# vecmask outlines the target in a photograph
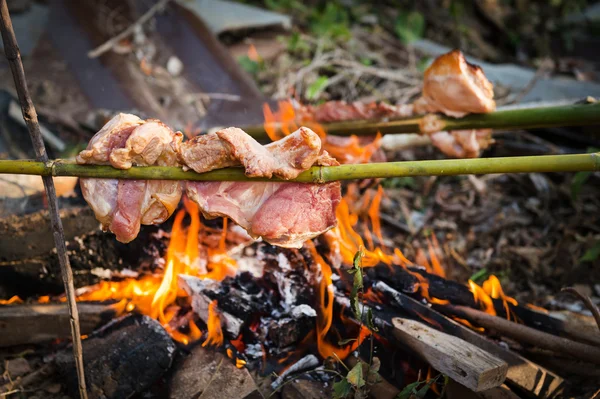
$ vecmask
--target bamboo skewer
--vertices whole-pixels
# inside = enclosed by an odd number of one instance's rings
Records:
[[[388,121],[349,121],[320,124],[328,134],[344,136],[355,135],[395,134],[406,133],[432,133],[423,129],[425,125],[430,126],[435,125],[436,131],[453,130],[482,129],[486,128],[512,130],[551,127],[578,126],[600,124],[600,101],[599,103],[581,104],[547,107],[503,110],[485,114],[472,114],[458,119],[435,114]],[[264,125],[257,125],[243,128],[245,132],[257,139],[268,139]],[[303,126],[312,127],[310,122],[302,122]],[[272,125],[277,129],[282,125],[276,123]]]
[[[66,294],[73,346],[73,352],[77,372],[79,392],[81,399],[87,399],[87,395],[82,350],[80,327],[73,280],[73,275],[67,254],[63,226],[58,212],[59,208],[53,179],[48,175],[42,177],[48,201],[49,211],[55,244]],[[28,89],[23,65],[6,0],[0,0],[0,29],[3,41],[5,54],[11,69],[22,112],[23,118],[27,126],[37,159],[43,163],[48,162],[48,158],[37,118],[37,114]]]
[[[156,180],[223,181],[263,181],[313,183],[324,183],[342,180],[415,176],[440,176],[474,174],[515,173],[571,172],[586,171],[600,171],[600,153],[588,154],[530,156],[516,157],[410,161],[332,166],[315,166],[300,174],[297,178],[289,180],[247,177],[243,168],[226,168],[200,174],[177,167],[152,166],[146,167],[135,167],[123,170],[104,165],[82,165],[60,160],[43,162],[28,160],[0,160],[0,174],[19,174],[49,176],[72,176],[90,178]]]

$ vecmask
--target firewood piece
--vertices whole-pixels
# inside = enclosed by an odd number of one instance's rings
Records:
[[[411,267],[407,270],[396,268],[393,273],[385,264],[369,269],[368,275],[375,280],[381,280],[387,283],[396,290],[409,294],[417,293],[418,281],[412,273],[419,273],[429,281],[429,293],[431,297],[446,300],[455,305],[462,305],[477,309],[481,308],[474,299],[473,295],[466,285],[449,280],[436,275],[428,273],[423,268]],[[525,325],[559,336],[567,336],[580,342],[593,343],[600,343],[600,339],[597,333],[591,333],[574,328],[563,321],[554,318],[545,313],[538,312],[525,306],[508,304],[511,313]],[[505,303],[499,299],[493,299],[495,310],[499,316],[506,317]]]
[[[507,373],[507,382],[532,395],[539,398],[553,398],[562,391],[564,384],[563,378],[544,368],[524,358],[518,354],[502,347],[470,329],[452,320],[431,308],[412,298],[393,289],[383,282],[377,282],[373,284],[373,289],[378,292],[383,293],[390,299],[393,305],[428,324],[433,327],[441,329],[445,332],[460,338],[490,353],[507,362],[509,367]]]
[[[0,347],[5,347],[24,344],[32,344],[51,341],[55,339],[69,338],[70,334],[69,314],[67,304],[26,304],[24,305],[13,305],[0,307]],[[115,305],[78,303],[81,330],[83,334],[89,334],[97,328],[113,319],[118,314]]]
[[[215,281],[213,280],[203,280],[196,277],[184,275],[179,275],[179,286],[185,290],[192,299],[192,307],[195,313],[206,323],[208,320],[208,309],[211,299],[204,291]],[[230,338],[237,338],[239,335],[244,321],[227,312],[219,311],[223,331],[228,333]]]
[[[465,318],[478,325],[488,329],[494,330],[507,337],[541,348],[547,349],[596,364],[600,364],[600,348],[559,337],[498,317],[490,315],[484,312],[462,306],[450,306],[443,306],[444,310],[461,318]]]
[[[414,320],[396,318],[390,319],[390,311],[383,306],[371,307],[365,305],[361,307],[363,314],[372,313],[374,325],[379,329],[378,334],[391,341],[395,341],[398,348],[407,347],[439,371],[475,391],[489,389],[502,384],[506,377],[508,365],[500,359],[463,340],[438,331]],[[341,307],[349,318],[353,319],[349,298],[341,294],[335,294],[335,303]],[[395,323],[407,323],[400,329]],[[416,326],[415,330],[408,327]]]
[[[175,366],[175,371],[170,381],[170,387],[169,398],[195,398],[199,399],[220,398],[258,398],[262,397],[247,369],[243,368],[239,369],[226,357],[220,353],[206,349],[199,345],[192,350],[190,354]]]
[[[268,331],[268,336],[277,347],[281,349],[292,345],[305,338],[314,327],[317,314],[315,310],[306,304],[302,304],[293,308],[288,317],[280,318],[275,320],[271,320]]]
[[[83,351],[86,362],[85,374],[88,385],[88,395],[90,399],[97,398],[107,399],[114,398],[127,398],[147,389],[165,373],[170,367],[176,352],[176,347],[170,336],[157,321],[147,316],[135,315],[129,315],[114,321],[104,328],[95,332],[92,336],[83,342]],[[76,392],[77,382],[72,356],[64,352],[57,356],[56,363],[60,372],[67,382],[67,387],[73,396]]]
[[[418,321],[400,318],[393,318],[392,322],[395,328],[394,335],[398,340],[404,343],[421,356],[435,369],[476,392],[487,390],[501,385],[506,377],[508,366],[505,362],[483,350],[458,338],[436,330]]]

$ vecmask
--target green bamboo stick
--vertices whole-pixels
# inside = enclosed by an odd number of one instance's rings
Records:
[[[554,172],[600,171],[600,152],[589,154],[530,156],[516,157],[436,160],[392,162],[334,166],[315,166],[302,173],[298,177],[286,182],[323,183],[341,180],[414,176],[439,176],[472,174]],[[184,171],[178,167],[153,166],[149,167],[134,167],[124,170],[102,165],[82,165],[58,160],[46,163],[27,160],[0,160],[0,174],[20,174],[50,176],[73,176],[91,178],[154,180],[225,181],[285,181],[280,179],[254,178],[247,177],[242,168],[226,168],[200,174],[190,171]]]
[[[600,124],[600,102],[596,103],[568,105],[549,107],[517,109],[498,111],[486,114],[472,114],[462,118],[453,118],[435,114],[428,117],[435,118],[439,125],[439,130],[481,129],[486,128],[511,130],[512,129],[524,129],[550,127],[576,126]],[[349,121],[321,124],[328,134],[345,136],[350,135],[374,135],[378,132],[382,134],[421,133],[421,124],[423,116],[410,117],[412,118],[387,121]],[[258,139],[268,139],[263,125],[257,125],[243,128],[248,134]],[[305,125],[310,127],[310,122]],[[274,127],[279,128],[278,123]],[[432,122],[428,120],[428,125]]]

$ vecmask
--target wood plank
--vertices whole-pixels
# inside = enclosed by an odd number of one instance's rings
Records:
[[[70,337],[70,317],[66,304],[28,304],[24,305],[9,305],[0,307],[0,347],[5,347],[24,344],[31,344],[51,341],[55,339]],[[117,305],[113,305],[86,303],[78,303],[81,332],[83,336],[89,334],[99,327],[116,317],[119,309]]]
[[[394,336],[413,350],[426,360],[432,367],[475,392],[481,392],[502,385],[506,377],[508,366],[506,362],[461,339],[439,331],[415,320],[399,318],[393,318]]]
[[[403,310],[416,317],[431,326],[458,337],[484,350],[505,361],[509,366],[507,374],[507,383],[540,398],[553,398],[562,391],[564,384],[564,379],[558,375],[508,349],[502,347],[474,331],[450,319],[431,308],[408,296],[393,289],[383,282],[377,282],[372,286],[375,290],[388,296],[394,306]]]

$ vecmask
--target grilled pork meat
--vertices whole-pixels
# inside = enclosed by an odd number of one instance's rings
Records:
[[[348,103],[341,101],[332,101],[316,106],[303,106],[299,111],[301,119],[323,123],[367,119],[397,119],[425,113],[441,113],[454,117],[462,117],[470,113],[488,113],[494,111],[496,106],[493,96],[493,85],[485,76],[480,67],[468,63],[458,49],[437,58],[425,72],[423,84],[422,96],[412,104],[390,105],[379,103]],[[493,142],[490,130],[448,132],[435,130],[435,126],[425,126],[433,145],[450,157],[476,157]],[[336,154],[344,151],[342,146],[339,151],[329,148],[330,152]]]
[[[137,236],[141,224],[158,224],[167,220],[176,208],[182,195],[182,185],[179,181],[159,180],[129,180],[82,178],[80,182],[84,197],[95,213],[97,219],[101,222],[103,229],[112,231],[120,242],[128,243]],[[175,149],[182,138],[182,133],[176,133],[158,120],[143,120],[131,114],[119,114],[112,119],[91,139],[86,150],[81,151],[76,160],[80,164],[111,165],[116,168],[127,169],[133,166],[178,166]]]
[[[336,223],[335,210],[341,198],[341,187],[339,182],[315,184],[265,182],[186,182],[186,192],[189,198],[198,204],[204,216],[208,218],[228,217],[243,228],[254,238],[260,237],[271,244],[283,247],[300,248],[304,241],[313,238],[334,227]],[[242,165],[247,175],[267,177],[275,176],[285,179],[295,178],[302,172],[314,165],[337,165],[338,163],[325,152],[321,154],[321,142],[318,136],[308,128],[302,128],[282,139],[265,146],[261,145],[240,129],[228,128],[212,134],[200,136],[182,144],[179,152],[181,161],[199,174],[215,169],[215,165]]]

